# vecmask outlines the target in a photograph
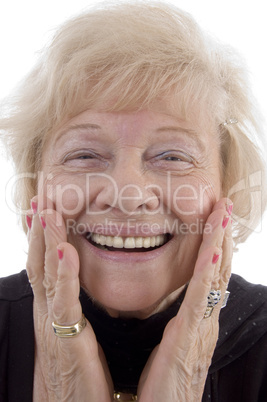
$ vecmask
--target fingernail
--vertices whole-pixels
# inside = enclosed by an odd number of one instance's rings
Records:
[[[229,215],[231,215],[233,210],[233,204],[226,204],[226,209]]]
[[[225,216],[223,220],[222,225],[223,229],[225,229],[229,221],[230,216],[229,218],[229,216]]]
[[[37,202],[33,201],[31,201],[31,206],[33,214],[37,214]]]
[[[26,215],[26,222],[29,229],[31,229],[32,225],[32,220],[30,216]]]
[[[216,252],[213,256],[212,260],[212,264],[216,264],[218,262],[220,255],[221,254],[216,254]]]
[[[41,224],[44,230],[46,227],[46,223],[43,217],[41,215],[40,220]]]
[[[61,249],[57,249],[59,261],[60,260],[64,259],[63,258],[63,251]]]

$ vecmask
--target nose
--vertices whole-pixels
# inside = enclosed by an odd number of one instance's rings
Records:
[[[95,199],[95,204],[98,210],[105,211],[110,211],[117,216],[123,215],[124,216],[146,214],[147,212],[151,214],[157,210],[160,204],[159,192],[156,185],[150,184],[146,178],[146,173],[138,170],[129,161],[126,167],[118,166],[113,170],[111,175],[106,178],[105,182],[102,186]]]

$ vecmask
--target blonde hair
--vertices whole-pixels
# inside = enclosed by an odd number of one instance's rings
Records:
[[[14,161],[17,174],[29,173],[33,175],[40,169],[43,146],[49,135],[65,120],[87,109],[111,111],[143,109],[150,106],[156,99],[180,100],[174,103],[177,113],[187,119],[191,118],[192,111],[197,109],[199,118],[206,116],[216,124],[221,141],[223,193],[234,201],[234,216],[238,217],[235,229],[235,242],[243,242],[258,222],[266,205],[266,195],[264,157],[260,150],[263,140],[257,123],[259,119],[250,94],[243,68],[243,60],[238,59],[233,51],[205,35],[187,13],[164,3],[150,1],[101,5],[70,20],[59,29],[49,46],[45,48],[36,66],[20,86],[14,96],[3,102],[0,124],[1,134]],[[36,178],[25,178],[17,183],[16,202],[21,211],[29,208],[30,199],[36,194]],[[238,124],[222,124],[232,118],[238,119]],[[259,188],[254,187],[255,179]],[[256,194],[251,197],[251,190]]]

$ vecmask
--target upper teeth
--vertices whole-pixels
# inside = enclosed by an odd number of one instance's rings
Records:
[[[95,233],[91,233],[90,236],[94,242],[103,246],[107,246],[117,248],[147,248],[152,247],[159,246],[164,244],[166,240],[166,235],[162,234],[156,236],[148,237],[131,237],[111,236],[107,236],[100,234]]]

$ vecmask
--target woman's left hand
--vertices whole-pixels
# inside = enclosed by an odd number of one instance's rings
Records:
[[[220,199],[215,205],[206,223],[206,227],[212,227],[211,231],[204,232],[202,241],[192,278],[189,284],[184,300],[178,313],[168,324],[165,329],[162,340],[152,353],[144,369],[140,379],[138,390],[138,402],[160,402],[177,401],[182,402],[195,401],[201,401],[208,371],[217,341],[219,325],[218,321],[220,310],[231,273],[232,247],[232,233],[229,212],[230,201],[226,199]],[[203,319],[207,306],[207,297],[211,289],[221,290],[222,297],[220,302],[215,307],[210,317]]]

